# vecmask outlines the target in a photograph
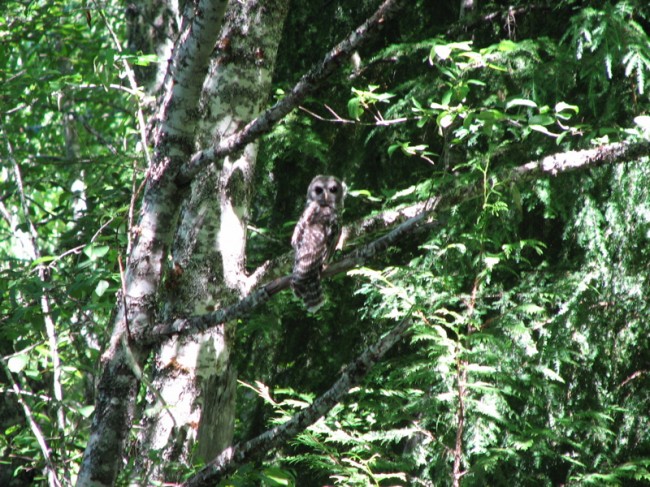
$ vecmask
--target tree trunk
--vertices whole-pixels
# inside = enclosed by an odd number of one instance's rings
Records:
[[[222,323],[201,336],[194,334],[170,340],[155,355],[153,384],[142,377],[142,368],[151,351],[151,340],[141,341],[136,338],[150,336],[157,319],[211,316],[208,311],[222,309],[248,295],[266,269],[247,274],[245,262],[247,217],[257,148],[255,141],[303,100],[398,9],[400,0],[385,0],[376,13],[327,54],[323,62],[304,75],[287,96],[256,118],[268,99],[272,73],[289,0],[247,1],[231,0],[223,16],[224,1],[202,0],[186,5],[179,36],[163,85],[154,144],[154,156],[149,171],[139,220],[124,279],[124,296],[119,296],[111,340],[103,358],[91,433],[78,478],[78,486],[113,485],[124,466],[125,444],[135,416],[140,380],[146,380],[149,405],[145,414],[136,463],[138,479],[128,479],[132,483],[173,480],[174,465],[188,466],[193,452],[207,462],[229,445],[233,436],[235,375],[230,359],[232,328]],[[161,284],[170,249],[173,258],[164,288]],[[165,298],[163,310],[157,306]]]
[[[140,441],[141,450],[156,454],[138,455],[140,471],[146,484],[155,481],[176,482],[174,466],[192,464],[194,455],[204,462],[212,459],[232,442],[234,427],[236,375],[230,359],[233,324],[224,324],[200,335],[170,340],[155,354],[153,388],[160,395],[148,392],[149,411],[154,414],[148,417]],[[168,318],[201,314],[230,305],[246,296],[257,283],[256,274],[249,276],[246,271],[246,227],[258,144],[252,142],[239,155],[226,157],[218,167],[213,166],[199,175],[191,184],[191,190],[183,206],[172,249],[173,272],[167,283],[164,316]],[[230,136],[256,117],[267,103],[277,50],[288,5],[288,0],[269,2],[231,2],[226,9],[224,21],[201,97],[197,147],[205,147],[224,137]]]
[[[130,334],[149,328],[155,322],[156,310],[155,305],[183,194],[175,181],[178,170],[191,155],[193,148],[196,118],[190,115],[196,111],[209,57],[218,36],[219,9],[210,0],[202,0],[196,7],[196,16],[185,18],[178,47],[174,54],[165,84],[164,96],[160,103],[158,127],[154,143],[154,158],[149,171],[138,224],[134,232],[136,238],[130,253],[125,273],[123,295],[118,297],[117,310],[109,346],[102,358],[102,374],[99,380],[92,427],[77,481],[78,486],[113,485],[123,466],[125,445],[134,417],[136,397],[139,389],[142,365],[149,352],[149,348],[129,341]]]

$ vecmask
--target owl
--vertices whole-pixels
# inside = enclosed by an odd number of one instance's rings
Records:
[[[291,286],[296,296],[303,300],[308,311],[315,312],[324,304],[324,300],[320,278],[323,267],[334,252],[341,233],[340,214],[342,210],[345,193],[345,186],[337,177],[320,175],[311,180],[307,193],[307,204],[294,230],[291,243],[295,251],[295,257],[291,281]]]

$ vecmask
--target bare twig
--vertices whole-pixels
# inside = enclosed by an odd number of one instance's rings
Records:
[[[141,145],[146,159],[148,168],[152,168],[152,160],[149,148],[149,143],[146,131],[147,125],[145,121],[144,112],[142,106],[142,93],[137,83],[134,72],[127,60],[123,57],[122,62],[130,87],[129,92],[135,97],[137,104],[137,110],[136,115]],[[134,161],[132,184],[131,199],[128,212],[127,241],[126,255],[130,255],[133,235],[131,230],[133,226],[136,201],[140,191],[144,186],[144,180],[136,191],[137,183],[137,161]],[[123,52],[121,45],[108,20],[100,6],[95,2],[98,11],[111,36],[114,46],[119,53]]]
[[[498,11],[493,12],[480,16],[467,16],[447,30],[446,35],[452,37],[457,36],[457,34],[463,31],[469,32],[474,29],[499,21],[503,21],[503,28],[507,29],[511,26],[509,24],[517,16],[529,13],[535,10],[542,11],[547,10],[551,10],[552,6],[529,4],[522,7],[515,8],[510,6]]]
[[[137,103],[137,118],[139,133],[143,150],[147,161],[147,166],[151,167],[152,163],[146,131],[146,125],[141,102],[142,92],[139,88],[136,80],[134,72],[126,58],[122,58],[121,61],[128,79],[131,91],[134,95]],[[118,53],[122,54],[123,50],[120,42],[102,8],[101,5],[94,1],[96,8],[104,23],[110,35],[114,45]]]
[[[332,123],[353,124],[358,123],[358,121],[349,119],[344,119],[341,117],[329,107],[325,105],[326,109],[335,116],[332,118],[327,118],[323,117],[312,111],[300,105],[298,108],[314,118],[321,121]]]
[[[52,366],[52,386],[55,399],[54,408],[56,415],[56,422],[61,438],[65,438],[65,413],[63,409],[63,389],[61,383],[61,365],[58,350],[58,342],[56,330],[51,312],[50,297],[46,287],[44,288],[40,298],[40,304],[49,347]],[[7,156],[13,167],[14,176],[19,196],[23,220],[27,225],[29,240],[28,250],[32,261],[38,261],[42,256],[38,241],[38,233],[29,215],[29,207],[25,193],[21,170],[18,161],[14,158],[13,148],[7,136],[4,125],[0,126],[5,141]],[[68,458],[65,441],[61,441],[59,450],[64,468],[65,477],[69,480],[69,475],[67,458]],[[49,281],[49,269],[40,261],[37,267],[40,280],[44,283]]]
[[[45,462],[48,482],[51,487],[60,487],[61,484],[57,477],[56,470],[51,458],[51,450],[39,426],[36,422],[29,407],[23,397],[24,393],[18,385],[4,360],[0,360],[0,362],[15,394],[18,402],[22,409],[30,429],[38,444]]]
[[[340,116],[337,112],[327,105],[325,103],[324,107],[333,115],[333,118],[326,118],[308,109],[303,106],[299,106],[298,108],[314,118],[318,120],[331,123],[354,124],[366,126],[388,126],[406,122],[412,120],[418,120],[422,117],[414,117],[410,118],[406,117],[402,117],[395,119],[384,120],[380,115],[376,118],[375,122],[362,122],[357,120],[347,119]]]
[[[643,376],[644,375],[649,373],[650,371],[646,370],[638,370],[633,373],[618,385],[618,389],[625,386],[633,380]]]

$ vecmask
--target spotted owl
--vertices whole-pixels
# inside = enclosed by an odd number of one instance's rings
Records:
[[[291,281],[291,286],[296,296],[303,300],[309,312],[316,312],[324,303],[324,299],[321,284],[321,273],[324,266],[333,253],[337,244],[341,233],[340,214],[342,210],[345,193],[345,186],[340,180],[332,176],[319,175],[312,180],[307,191],[307,204],[294,230],[291,242],[295,252],[295,257]]]

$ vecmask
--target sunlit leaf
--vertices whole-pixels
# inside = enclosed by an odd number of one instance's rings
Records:
[[[101,245],[97,245],[91,244],[84,247],[83,252],[92,262],[103,257],[107,254],[110,249],[110,246]]]
[[[7,366],[11,372],[16,373],[22,372],[25,368],[29,362],[29,356],[25,354],[19,354],[11,357],[7,362]]]
[[[95,293],[99,296],[102,296],[109,287],[109,282],[105,280],[100,280],[97,285],[95,289]]]
[[[537,104],[534,101],[526,99],[518,98],[514,98],[516,99],[509,100],[506,104],[506,109],[509,109],[513,107],[521,106],[533,108],[537,108]]]

